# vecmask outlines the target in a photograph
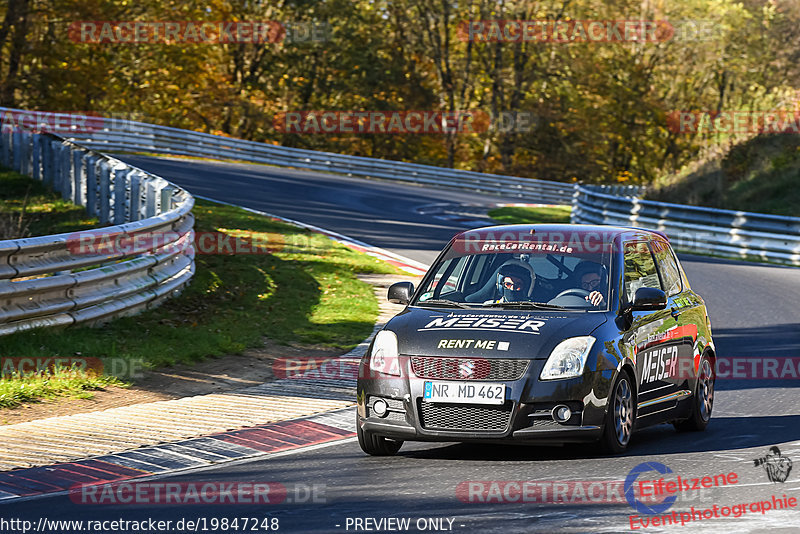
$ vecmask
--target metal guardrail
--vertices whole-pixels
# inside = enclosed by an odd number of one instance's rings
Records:
[[[637,199],[644,189],[638,186],[589,186],[448,169],[415,164],[269,145],[177,129],[134,122],[111,121],[80,140],[90,146],[108,151],[126,151],[137,150],[168,154],[239,160],[315,170],[478,192],[492,195],[513,196],[530,202],[560,204],[573,204],[573,221],[600,224],[634,225],[666,231],[679,249],[697,253],[737,257],[795,265],[800,265],[798,220],[784,217],[669,204]]]
[[[161,178],[52,134],[38,134],[18,129],[3,129],[0,133],[0,164],[50,185],[66,199],[85,207],[90,215],[96,216],[105,227],[65,234],[0,241],[0,335],[38,327],[101,322],[156,306],[183,287],[194,273],[193,197],[186,191]],[[116,246],[125,242],[132,246]]]
[[[800,266],[800,219],[796,218],[670,204],[638,199],[643,189],[637,186],[587,186],[457,170],[407,163],[277,146],[125,120],[103,119],[90,120],[85,129],[69,134],[71,139],[91,148],[108,152],[151,152],[161,154],[237,160],[321,171],[507,196],[538,203],[573,204],[572,223],[638,226],[664,231],[680,251],[759,260]],[[0,146],[0,157],[11,157],[6,147]],[[0,107],[0,112],[25,113]],[[0,245],[0,274],[2,270],[3,249]],[[67,118],[70,114],[50,115]]]
[[[82,145],[104,152],[150,152],[162,154],[238,160],[279,166],[330,172],[354,176],[394,181],[518,198],[530,202],[568,205],[572,200],[574,184],[490,174],[372,158],[346,155],[272,145],[132,121],[121,121],[111,119],[82,133],[78,132],[69,137]]]
[[[644,200],[631,196],[624,197],[612,194],[602,186],[579,186],[576,190],[572,213],[572,223],[634,226],[655,229],[666,233],[676,249],[694,253],[738,258],[800,266],[800,218],[681,205]]]

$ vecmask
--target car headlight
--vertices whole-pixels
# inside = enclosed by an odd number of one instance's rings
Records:
[[[398,353],[398,343],[396,335],[392,331],[382,330],[376,335],[370,356],[370,369],[377,372],[390,375],[401,376]]]
[[[557,345],[550,355],[544,366],[540,375],[540,380],[547,380],[568,378],[575,377],[582,375],[587,357],[596,339],[590,336],[568,338]]]

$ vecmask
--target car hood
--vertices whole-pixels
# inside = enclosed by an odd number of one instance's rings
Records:
[[[453,357],[470,356],[487,358],[546,359],[558,343],[570,337],[589,335],[607,320],[607,313],[595,312],[557,312],[533,310],[473,310],[424,308],[410,307],[389,321],[385,328],[397,334],[400,354],[411,356],[448,356]]]

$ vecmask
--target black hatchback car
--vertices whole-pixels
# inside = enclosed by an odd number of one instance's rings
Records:
[[[512,225],[473,229],[455,236],[430,268],[417,290],[407,281],[389,287],[388,300],[407,305],[376,336],[359,365],[357,430],[360,447],[371,456],[397,453],[403,441],[561,443],[598,441],[608,453],[624,452],[635,428],[668,422],[680,430],[704,430],[710,418],[714,400],[715,352],[707,310],[701,297],[693,291],[665,235],[638,228],[573,225]]]

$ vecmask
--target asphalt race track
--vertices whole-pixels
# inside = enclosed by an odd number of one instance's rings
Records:
[[[354,438],[310,450],[178,475],[169,480],[231,482],[277,481],[291,489],[288,500],[276,505],[127,505],[91,506],[74,504],[67,496],[46,497],[2,506],[3,517],[63,519],[138,519],[170,520],[206,518],[207,531],[236,532],[212,527],[211,518],[276,517],[281,532],[369,532],[416,531],[497,532],[626,532],[633,526],[648,532],[675,531],[753,532],[795,532],[800,524],[800,501],[788,509],[761,511],[750,503],[783,497],[800,499],[800,467],[790,471],[784,482],[770,482],[764,466],[754,466],[754,459],[764,457],[771,446],[778,446],[783,457],[800,462],[800,378],[777,379],[719,378],[713,418],[705,433],[681,435],[665,424],[636,433],[626,456],[598,457],[592,447],[534,448],[528,447],[406,443],[397,457],[385,459],[364,456]],[[131,157],[125,161],[162,176],[196,194],[315,224],[428,264],[453,234],[466,228],[463,223],[420,213],[417,208],[435,203],[488,204],[515,199],[502,199],[264,166]],[[744,367],[758,366],[762,358],[800,357],[800,270],[686,255],[681,259],[694,289],[706,298],[719,355],[745,359]],[[618,492],[631,471],[642,462],[659,462],[686,480],[736,472],[736,484],[682,492],[672,507],[655,517],[636,511]],[[490,481],[528,481],[555,492],[556,499],[524,498],[514,484],[494,484]],[[681,514],[716,507],[721,515],[680,525]],[[643,526],[641,521],[674,513],[679,526]],[[407,531],[385,522],[387,518],[411,519]],[[315,503],[305,490],[316,485],[320,493]],[[588,499],[580,494],[591,483],[597,483]],[[651,472],[641,478],[656,479],[662,476]],[[596,497],[602,486],[609,498]],[[483,481],[484,486],[469,485],[470,481]],[[466,487],[487,489],[469,493]],[[355,521],[368,517],[377,522]],[[483,496],[492,502],[476,502]]]

